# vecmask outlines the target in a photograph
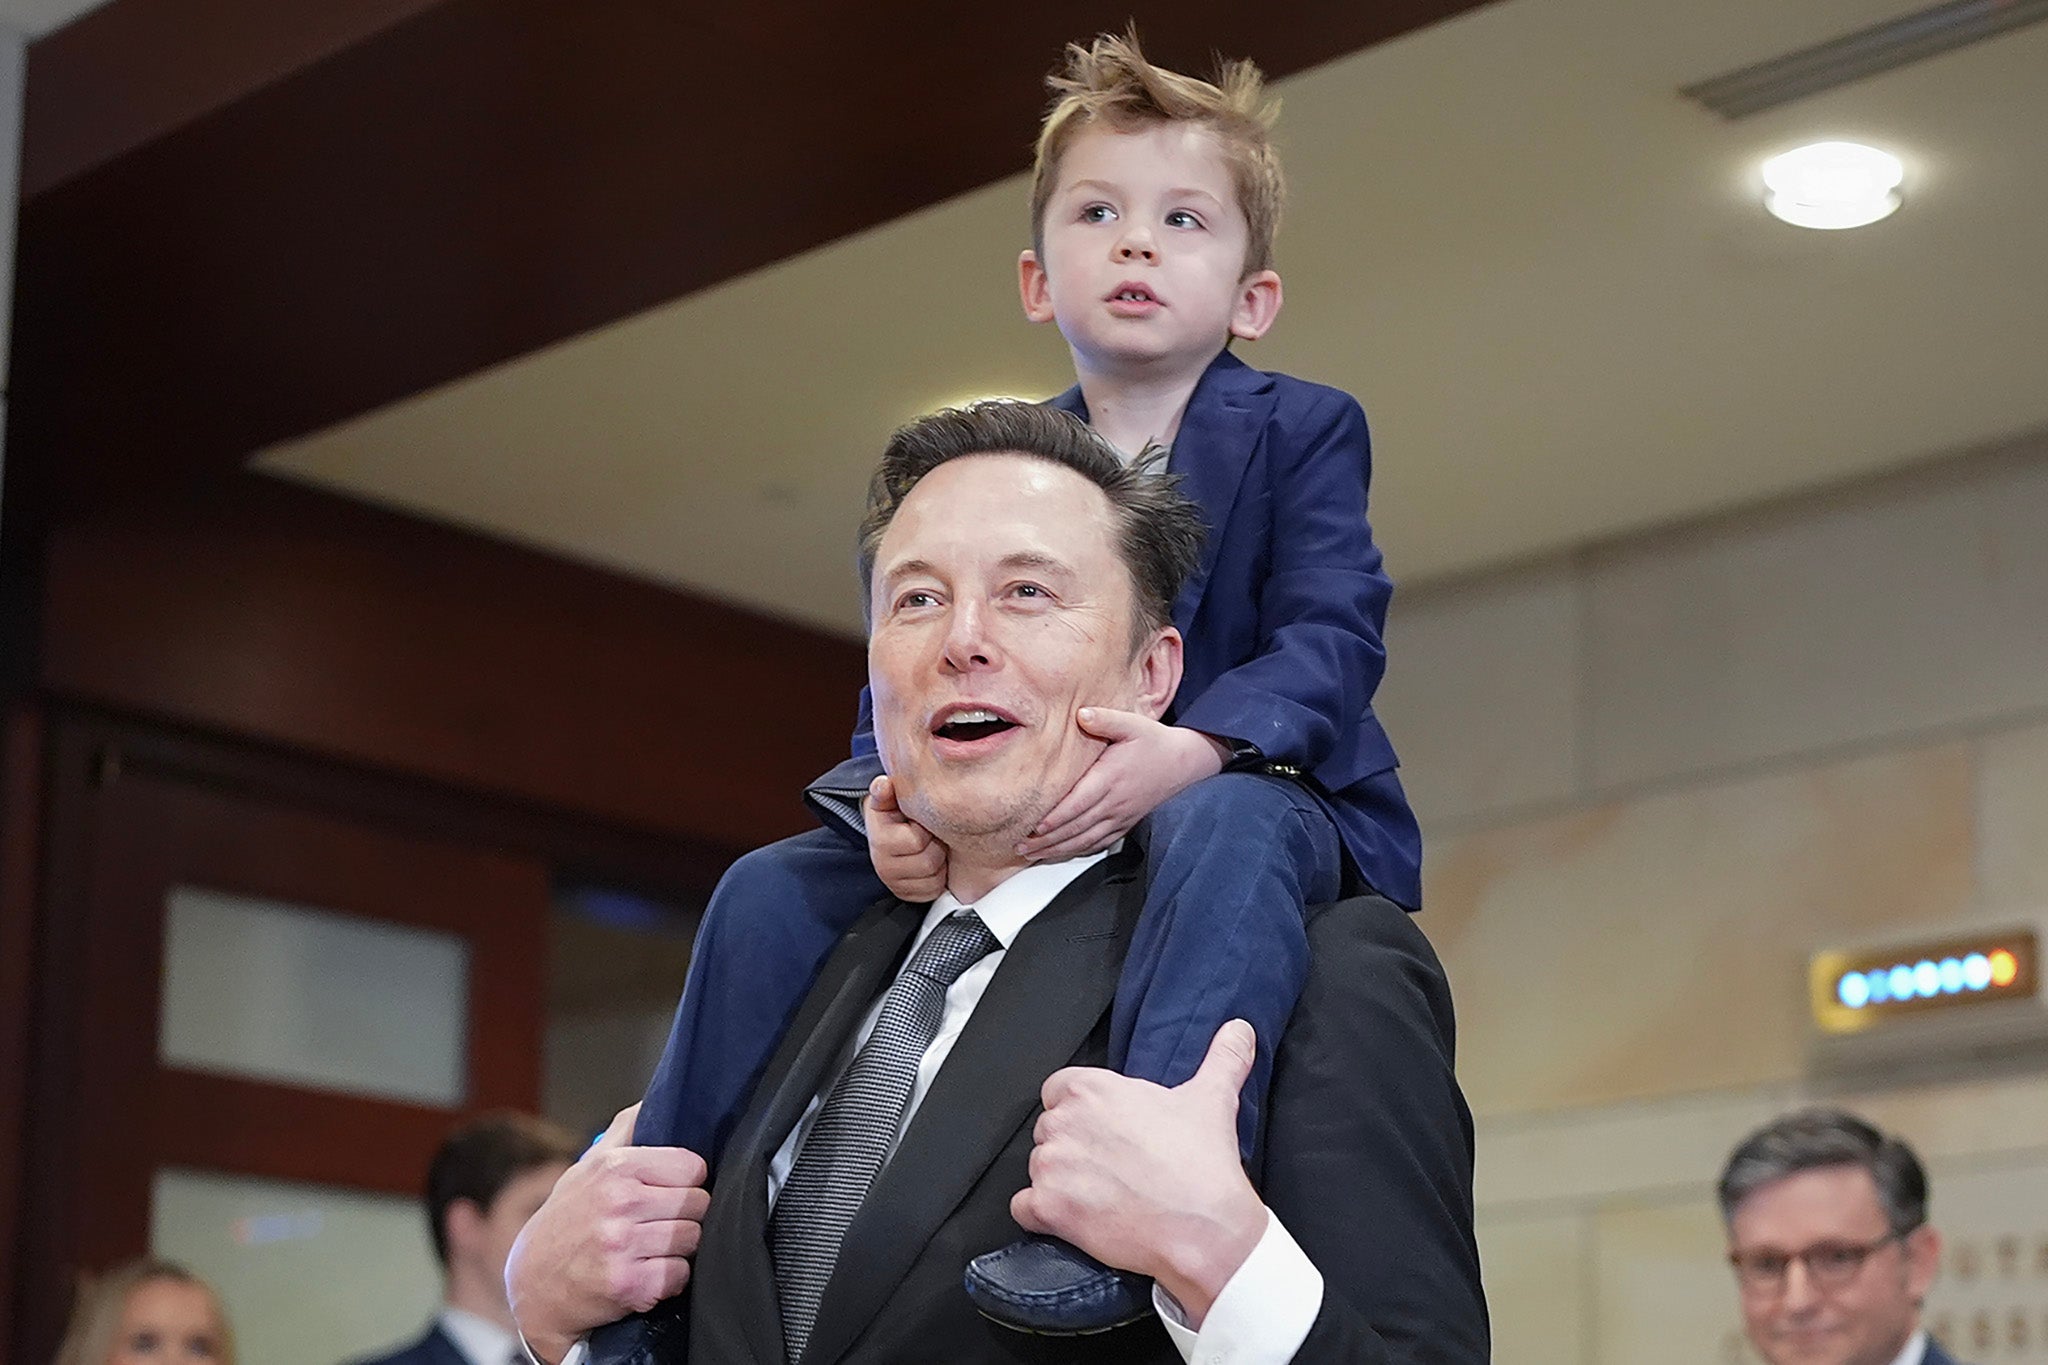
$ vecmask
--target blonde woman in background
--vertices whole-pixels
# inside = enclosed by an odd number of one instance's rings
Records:
[[[215,1292],[203,1281],[176,1264],[146,1258],[121,1265],[83,1286],[67,1332],[53,1365],[234,1365],[235,1355],[231,1330]]]

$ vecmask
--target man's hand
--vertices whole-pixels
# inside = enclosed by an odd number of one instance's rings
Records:
[[[543,1361],[560,1361],[578,1337],[596,1327],[648,1308],[680,1291],[687,1282],[708,1203],[706,1163],[696,1154],[683,1149],[630,1146],[638,1104],[620,1112],[603,1136],[558,1181],[549,1197],[520,1232],[506,1264],[506,1287],[514,1318],[532,1350]]]
[[[1215,1299],[1267,1229],[1268,1213],[1242,1170],[1235,1121],[1239,1092],[1252,1067],[1255,1038],[1249,1023],[1234,1019],[1219,1030],[1199,1071],[1184,1084],[1171,1089],[1094,1068],[1065,1068],[1046,1080],[1029,1168],[1033,1184],[1012,1198],[1012,1216],[1029,1231],[1061,1237],[1108,1265],[1152,1276],[1171,1294],[1197,1328]]]
[[[899,810],[890,777],[881,776],[872,781],[864,806],[864,822],[872,864],[885,887],[901,901],[925,904],[936,899],[946,886],[948,869],[947,847],[920,824]]]
[[[1018,849],[1019,855],[1035,861],[1056,861],[1106,849],[1166,800],[1196,782],[1220,772],[1229,751],[1225,745],[1201,732],[1164,724],[1138,713],[1103,707],[1081,707],[1076,721],[1085,732],[1109,744]]]

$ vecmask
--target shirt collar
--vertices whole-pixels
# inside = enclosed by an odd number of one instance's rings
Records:
[[[1003,950],[1008,950],[1023,927],[1084,872],[1123,846],[1121,841],[1103,852],[1052,863],[1033,863],[1014,873],[968,908],[948,889],[933,902],[923,922],[918,937],[919,943],[938,923],[960,909],[973,908]]]
[[[1903,1349],[1891,1365],[1923,1365],[1929,1342],[1928,1333],[1923,1329],[1916,1329],[1908,1339]]]
[[[502,1365],[517,1358],[521,1351],[519,1339],[496,1324],[471,1312],[444,1304],[438,1313],[437,1324],[460,1353],[475,1365]]]

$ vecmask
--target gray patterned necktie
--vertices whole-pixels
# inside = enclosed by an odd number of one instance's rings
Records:
[[[972,909],[959,910],[940,923],[922,943],[886,993],[874,1029],[824,1101],[775,1203],[771,1241],[788,1361],[797,1362],[807,1345],[826,1283],[837,1260],[843,1237],[893,1146],[923,1056],[939,1030],[947,990],[966,969],[1001,946]]]

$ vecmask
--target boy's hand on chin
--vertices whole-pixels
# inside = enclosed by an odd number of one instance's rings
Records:
[[[948,871],[947,847],[919,823],[900,811],[889,776],[876,777],[864,802],[864,823],[872,863],[882,884],[897,898],[908,903],[930,903],[946,888]]]
[[[1163,724],[1138,713],[1103,707],[1082,707],[1076,715],[1083,731],[1107,742],[1106,748],[1018,848],[1019,854],[1033,861],[1055,861],[1105,850],[1162,803],[1194,783],[1221,772],[1227,750],[1203,732]]]

